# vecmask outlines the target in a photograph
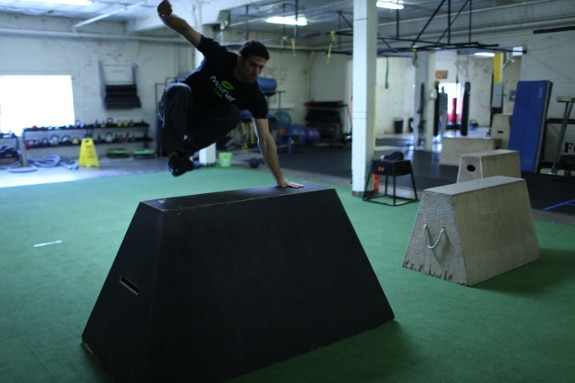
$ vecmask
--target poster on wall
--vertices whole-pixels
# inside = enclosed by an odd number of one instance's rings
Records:
[[[435,79],[438,80],[444,80],[448,78],[448,71],[446,70],[436,70],[435,73]]]

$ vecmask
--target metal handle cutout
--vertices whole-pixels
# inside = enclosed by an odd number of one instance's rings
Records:
[[[124,276],[121,276],[119,280],[120,283],[135,295],[139,295],[139,287],[134,283]]]

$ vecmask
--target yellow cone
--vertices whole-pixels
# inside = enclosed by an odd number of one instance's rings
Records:
[[[85,138],[81,140],[81,145],[79,159],[79,166],[94,167],[99,167],[99,162],[97,152],[92,138]]]

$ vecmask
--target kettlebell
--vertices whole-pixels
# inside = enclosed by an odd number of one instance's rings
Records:
[[[260,159],[256,158],[252,158],[249,160],[249,164],[250,168],[258,168],[260,164]]]

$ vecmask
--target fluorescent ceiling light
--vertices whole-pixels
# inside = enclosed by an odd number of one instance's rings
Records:
[[[494,57],[494,53],[492,52],[476,52],[475,54],[474,52],[474,56],[481,57],[488,57],[486,58]]]
[[[404,8],[404,6],[401,1],[397,0],[379,0],[381,1],[377,1],[376,6],[380,8],[390,9],[395,10],[400,10]]]
[[[266,19],[267,24],[268,23],[276,24],[291,25],[303,26],[307,25],[307,19],[304,17],[298,17],[297,20],[292,16],[276,16]]]
[[[512,56],[522,56],[523,52],[523,47],[513,47],[511,51],[503,51],[498,53],[501,53],[512,54]],[[495,53],[496,52],[479,51],[481,52],[475,52],[473,55],[477,57],[481,57],[490,58],[494,57]]]
[[[84,6],[88,6],[92,5],[93,1],[89,0],[32,0],[35,2],[45,3],[52,4],[60,4],[73,5]]]

